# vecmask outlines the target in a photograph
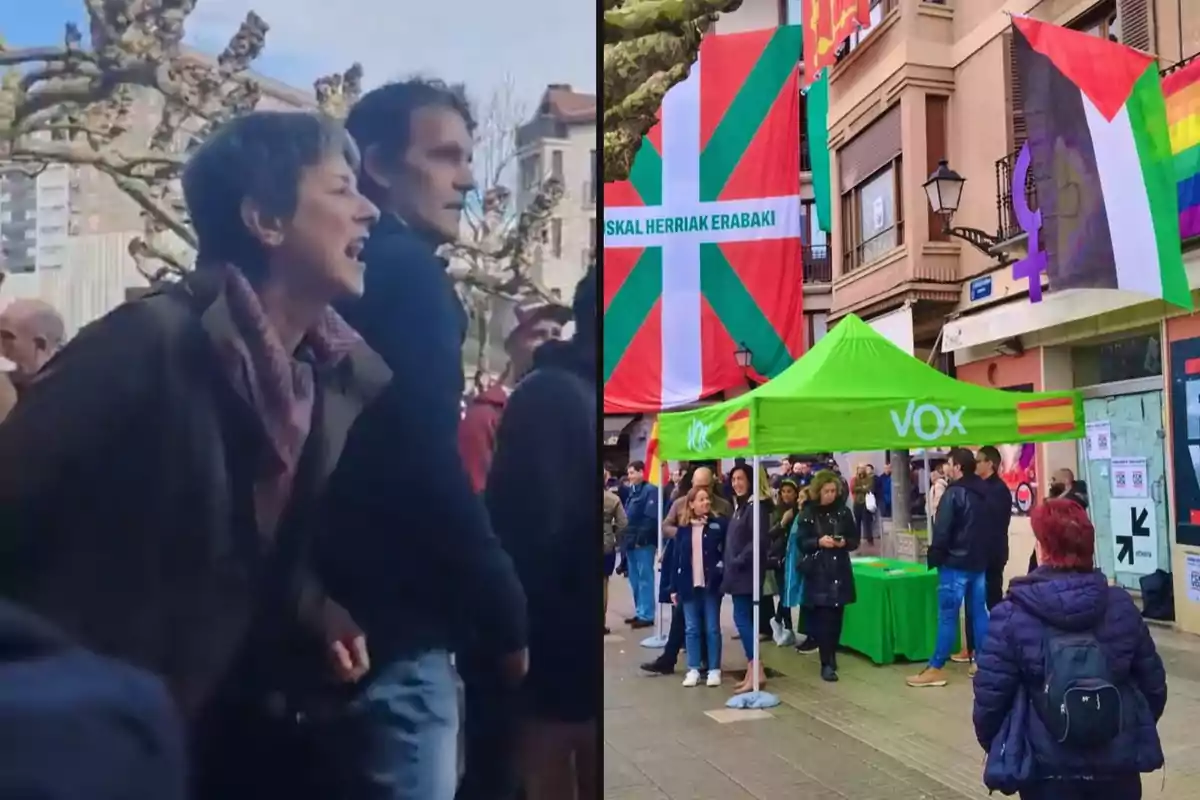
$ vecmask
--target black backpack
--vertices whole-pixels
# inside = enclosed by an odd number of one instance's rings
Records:
[[[1035,694],[1035,704],[1050,734],[1057,742],[1073,749],[1087,750],[1102,746],[1112,741],[1120,734],[1122,726],[1122,698],[1119,690],[1115,685],[1107,659],[1094,633],[1090,631],[1069,633],[1051,629],[1044,641],[1044,663],[1045,681],[1043,691]]]

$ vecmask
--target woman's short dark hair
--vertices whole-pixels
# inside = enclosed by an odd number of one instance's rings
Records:
[[[374,145],[385,158],[394,161],[403,155],[410,145],[412,117],[417,110],[424,108],[444,108],[458,113],[464,121],[469,133],[474,134],[476,123],[462,86],[451,85],[439,80],[420,77],[413,77],[406,80],[386,84],[363,95],[350,111],[346,123],[347,129],[364,152]],[[369,196],[378,197],[380,189],[364,174],[361,179],[364,192]]]
[[[287,219],[295,214],[299,198],[299,185],[304,171],[336,153],[345,157],[350,167],[357,172],[360,162],[357,146],[338,121],[316,113],[257,111],[234,118],[217,129],[190,157],[182,175],[183,194],[198,241],[197,268],[228,262],[236,263],[252,281],[263,278],[263,248],[246,227],[241,215],[242,202],[249,198],[267,214]]]

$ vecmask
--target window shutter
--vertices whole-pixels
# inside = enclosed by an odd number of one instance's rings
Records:
[[[1007,66],[1006,95],[1009,121],[1009,153],[1018,150],[1028,138],[1028,133],[1025,115],[1023,93],[1020,80],[1015,49],[1011,32],[1006,32],[1002,38],[1005,62]]]
[[[1121,43],[1152,54],[1155,48],[1154,23],[1151,4],[1145,0],[1117,0],[1117,18],[1119,23]]]

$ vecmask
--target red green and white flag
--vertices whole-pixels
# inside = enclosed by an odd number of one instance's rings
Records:
[[[606,413],[638,413],[682,406],[745,383],[746,374],[734,355],[742,346],[752,354],[752,371],[762,378],[775,377],[803,353],[800,167],[800,98],[798,64],[801,52],[801,27],[785,27],[705,38],[689,77],[666,93],[657,125],[646,136],[627,181],[604,185],[604,392]]]

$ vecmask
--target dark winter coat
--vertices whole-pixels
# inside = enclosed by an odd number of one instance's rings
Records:
[[[856,594],[850,554],[859,547],[860,540],[851,510],[846,506],[844,496],[839,496],[831,505],[820,505],[810,499],[801,506],[796,533],[800,540],[802,559],[806,564],[804,578],[803,606],[811,607],[843,607],[856,601]],[[825,535],[843,537],[846,543],[844,548],[821,548],[818,541]]]
[[[1062,632],[1094,631],[1118,687],[1123,692],[1124,730],[1112,743],[1097,751],[1084,753],[1063,748],[1047,732],[1046,727],[1031,705],[1025,717],[1029,725],[1024,734],[1035,759],[1034,777],[1041,780],[1109,777],[1155,771],[1165,763],[1156,725],[1167,701],[1166,674],[1148,629],[1129,594],[1122,588],[1110,587],[1100,571],[1083,573],[1040,568],[1030,575],[1012,580],[1007,597],[992,610],[985,644],[978,654],[973,719],[978,742],[987,751],[1009,714],[1019,685],[1030,698],[1041,692],[1044,681],[1044,641],[1051,626]]]
[[[777,570],[783,567],[786,556],[789,533],[795,516],[799,510],[797,506],[788,507],[780,503],[775,506],[771,516],[771,525],[768,535],[768,545],[767,568]],[[791,509],[793,515],[785,524],[782,517]],[[794,482],[789,481],[793,486]]]
[[[987,486],[983,480],[971,473],[951,483],[940,500],[934,522],[932,538],[928,551],[928,564],[930,568],[946,567],[971,572],[985,572],[993,556],[987,528],[989,511]]]
[[[626,550],[636,547],[657,546],[659,517],[658,489],[647,482],[631,487],[626,506],[628,524],[623,534],[622,549]]]
[[[428,650],[458,648],[468,641],[470,649],[489,654],[517,651],[527,644],[525,599],[512,564],[494,534],[482,497],[474,491],[463,465],[458,440],[463,388],[462,349],[467,319],[443,260],[435,252],[435,245],[392,216],[384,216],[374,228],[363,255],[366,266],[364,296],[338,309],[389,366],[396,379],[355,425],[330,486],[332,538],[322,552],[322,564],[330,593],[351,611],[370,636],[372,662],[380,663]]]
[[[58,800],[183,800],[186,796],[186,763],[180,719],[164,686],[157,678],[126,664],[95,655],[75,645],[39,619],[5,603],[0,605],[0,739],[5,743],[0,756],[0,797]]]
[[[485,497],[495,531],[512,560],[528,598],[530,669],[523,688],[535,713],[542,718],[578,723],[599,718],[603,708],[599,692],[580,692],[580,687],[601,685],[603,664],[602,642],[592,627],[578,623],[601,604],[601,587],[597,577],[595,481],[602,469],[595,445],[598,420],[595,350],[575,341],[568,343],[554,341],[542,346],[535,354],[534,371],[520,382],[510,398],[497,433],[497,444]],[[475,603],[490,603],[490,597],[463,586]],[[531,486],[538,486],[538,501],[530,503]]]
[[[250,697],[287,688],[299,659],[280,652],[302,630],[324,672],[323,638],[328,607],[307,566],[322,491],[357,416],[391,377],[380,359],[362,342],[335,366],[314,369],[316,399],[311,426],[283,522],[271,537],[259,531],[254,507],[254,477],[266,449],[265,429],[246,398],[227,378],[219,355],[239,337],[224,290],[213,273],[197,272],[184,281],[125,304],[86,327],[47,365],[0,429],[0,562],[11,575],[0,580],[3,594],[37,613],[94,652],[127,661],[162,676],[189,722],[217,695]],[[339,639],[352,632],[348,629],[331,632]]]
[[[718,590],[722,583],[723,569],[726,565],[729,522],[721,517],[709,517],[702,537],[704,574],[704,586],[711,590]],[[668,591],[676,594],[681,603],[693,599],[697,581],[693,572],[692,525],[680,526],[678,535],[674,538],[673,562]]]
[[[735,508],[729,524],[725,548],[726,562],[721,588],[723,594],[736,595],[752,595],[754,591],[754,504],[748,499],[735,499]],[[758,516],[760,528],[759,544],[760,588],[767,568],[767,558],[769,547],[770,518],[773,506],[771,500],[763,499],[758,502]]]
[[[660,565],[660,574],[658,600],[659,604],[671,604],[671,581],[674,575],[675,567],[675,543],[673,539],[664,539],[664,543]]]
[[[994,569],[1003,569],[1009,558],[1009,528],[1012,515],[1012,493],[1001,478],[994,473],[988,478],[983,480],[987,509],[981,520],[984,526],[982,534],[989,544],[989,566]]]

